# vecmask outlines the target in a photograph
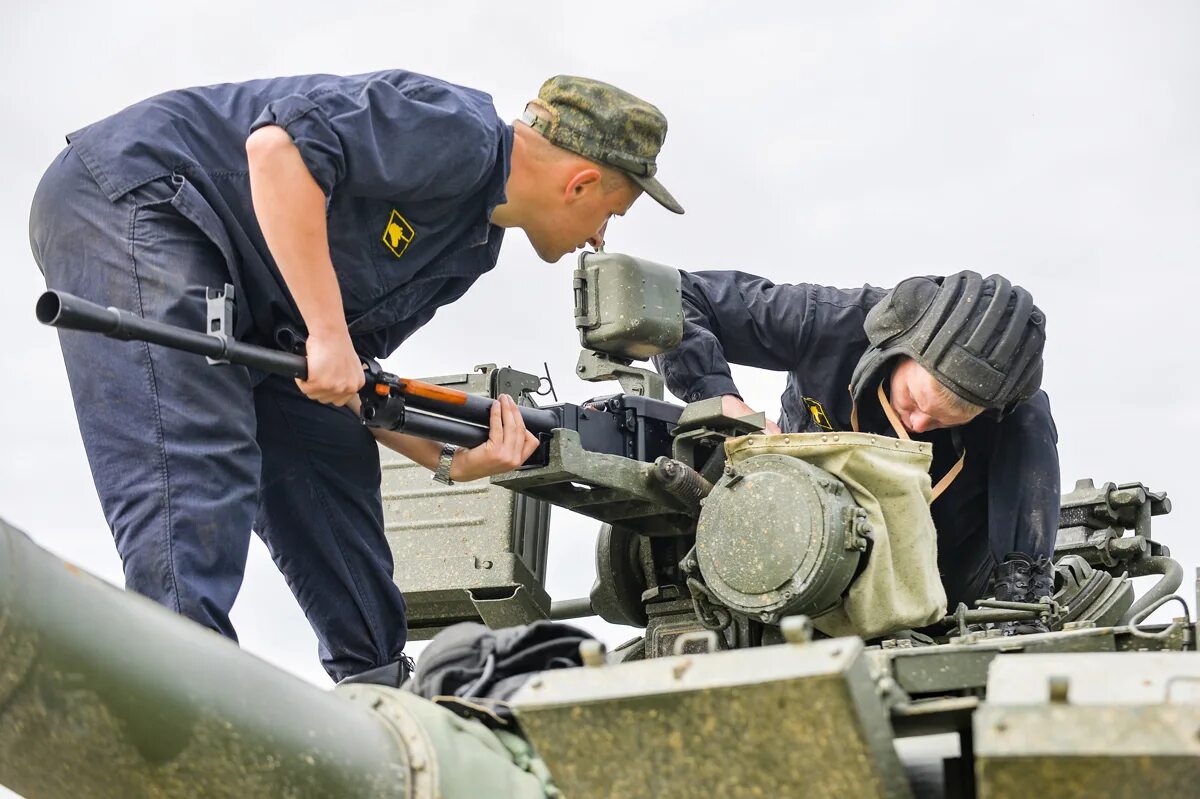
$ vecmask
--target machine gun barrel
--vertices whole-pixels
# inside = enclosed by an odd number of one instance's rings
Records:
[[[65,292],[51,290],[43,293],[35,306],[39,322],[56,328],[98,333],[114,339],[144,341],[286,377],[307,378],[307,361],[303,355],[244,343],[225,335],[213,335],[143,318],[124,310],[100,305]],[[385,427],[418,437],[472,447],[487,441],[491,409],[495,401],[448,388],[399,377],[382,371],[368,370],[367,383],[362,391],[364,421],[373,426]],[[550,409],[519,407],[526,426],[534,435],[545,436],[561,425],[560,414]],[[385,414],[380,411],[380,404],[392,404]]]
[[[36,318],[44,324],[62,329],[94,332],[119,340],[139,340],[238,364],[285,377],[307,378],[307,363],[304,356],[243,343],[225,336],[215,336],[140,317],[128,311],[100,305],[68,293],[51,290],[40,295],[36,305]]]
[[[463,447],[472,448],[486,442],[489,437],[489,429],[467,422],[426,413],[409,407],[404,414],[404,421],[401,430],[406,434],[430,440],[453,444]]]
[[[450,418],[483,426],[489,425],[491,409],[495,400],[417,381],[404,381],[408,387],[404,394],[408,407],[429,411]],[[559,414],[550,409],[519,407],[520,412],[528,430],[536,435],[548,435],[554,428],[562,426]]]

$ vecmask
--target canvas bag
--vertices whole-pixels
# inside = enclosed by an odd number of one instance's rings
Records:
[[[890,406],[881,385],[878,396],[900,438],[868,433],[800,433],[745,436],[728,440],[725,445],[728,461],[735,464],[760,454],[778,454],[800,458],[834,475],[846,485],[856,503],[865,510],[871,527],[872,547],[866,566],[847,591],[842,605],[812,620],[816,628],[829,635],[874,638],[903,629],[926,626],[945,617],[947,600],[938,569],[936,532],[929,506],[961,471],[963,459],[933,488],[929,472],[932,459],[932,444],[910,440]]]

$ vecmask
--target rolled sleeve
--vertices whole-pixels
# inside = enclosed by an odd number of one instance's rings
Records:
[[[306,166],[326,196],[330,195],[334,187],[344,179],[346,171],[346,159],[341,141],[328,116],[312,98],[302,95],[291,95],[269,103],[252,125],[251,132],[270,125],[281,127],[289,134],[297,147]]]
[[[290,134],[313,177],[328,196],[336,189],[364,197],[422,200],[457,197],[476,191],[490,176],[499,155],[504,123],[499,119],[488,95],[430,79],[416,79],[407,72],[388,77],[373,77],[355,86],[319,89],[305,94],[285,97],[269,102],[251,128],[277,124]]]

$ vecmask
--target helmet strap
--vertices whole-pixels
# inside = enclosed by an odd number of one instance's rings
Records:
[[[911,440],[910,434],[904,428],[883,387],[883,380],[877,386],[877,396],[881,406],[888,420],[896,434],[901,440]],[[964,446],[957,461],[932,488],[930,504],[937,500],[950,486],[959,475],[963,469],[967,452]],[[852,399],[851,420],[851,427],[854,432],[860,432],[857,409],[857,402]]]

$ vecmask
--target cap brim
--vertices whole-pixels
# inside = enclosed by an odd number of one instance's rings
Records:
[[[684,209],[658,180],[653,177],[644,177],[626,173],[638,185],[652,198],[665,208],[677,214],[685,214]]]

